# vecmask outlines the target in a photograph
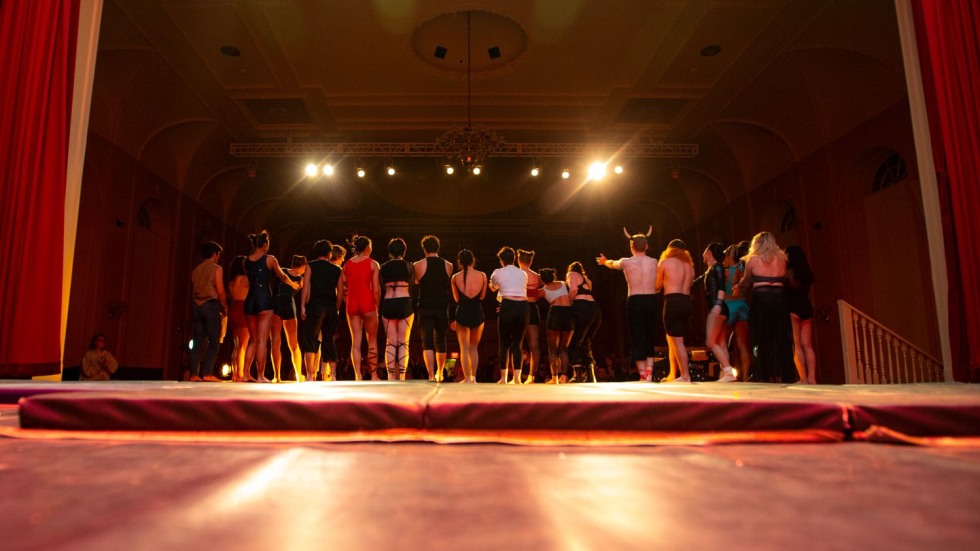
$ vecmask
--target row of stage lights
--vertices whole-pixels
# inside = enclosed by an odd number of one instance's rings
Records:
[[[333,176],[335,172],[335,165],[327,163],[320,165],[310,163],[305,166],[305,173],[307,177],[312,178]],[[589,180],[600,180],[607,175],[607,164],[597,160],[588,167]],[[397,172],[392,161],[385,161],[385,173],[389,176],[394,176]],[[539,176],[542,172],[541,167],[536,164],[531,167],[529,174],[533,177]],[[367,175],[366,171],[360,163],[355,169],[356,177],[363,178]],[[446,163],[444,167],[446,175],[453,175],[456,171],[456,166]],[[475,165],[467,169],[474,175],[480,175],[482,171],[482,165]],[[560,174],[563,179],[569,179],[571,175],[571,170],[565,166]],[[624,170],[621,165],[614,165],[612,171],[618,175],[623,174]]]

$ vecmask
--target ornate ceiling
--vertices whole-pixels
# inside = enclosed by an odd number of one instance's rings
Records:
[[[407,224],[454,216],[484,218],[575,217],[601,200],[609,220],[657,218],[680,230],[712,215],[718,202],[731,202],[852,129],[906,99],[901,54],[892,0],[614,0],[411,1],[295,0],[105,0],[90,131],[139,160],[145,167],[241,230],[322,231],[325,219],[352,224],[366,216]],[[562,183],[554,174],[580,159],[554,159],[539,179],[527,178],[530,159],[493,159],[483,176],[447,179],[434,159],[400,160],[396,179],[381,176],[381,159],[340,158],[336,178],[316,184],[302,181],[303,158],[243,158],[229,155],[230,144],[245,142],[429,142],[467,121],[466,11],[471,11],[472,117],[474,125],[491,129],[508,142],[589,143],[697,143],[701,154],[689,160],[626,159],[626,174],[589,193],[581,182]],[[363,181],[352,176],[358,160],[371,169]]]

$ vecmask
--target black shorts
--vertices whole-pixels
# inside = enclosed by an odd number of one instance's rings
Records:
[[[528,301],[529,313],[529,318],[528,325],[539,326],[541,323],[540,311],[538,306],[536,302]]]
[[[420,324],[423,343],[423,350],[434,350],[441,353],[446,352],[447,348],[446,338],[448,330],[449,324],[448,308],[437,310],[426,310],[420,309],[417,314],[418,324]]]
[[[296,315],[295,304],[292,296],[286,297],[277,296],[274,300],[274,314],[283,320],[291,320],[296,319]]]
[[[665,329],[668,336],[675,337],[683,337],[687,331],[687,326],[693,312],[693,306],[689,295],[678,293],[672,293],[664,296],[663,311],[663,320]]]
[[[256,316],[265,311],[273,310],[273,299],[271,293],[266,289],[250,288],[244,303],[244,310],[246,315],[251,316]]]
[[[551,306],[548,313],[547,322],[547,330],[554,331],[570,332],[574,329],[575,321],[572,306]]]
[[[387,319],[394,320],[400,320],[405,319],[413,314],[411,297],[400,297],[396,298],[385,298],[382,302],[382,316]]]

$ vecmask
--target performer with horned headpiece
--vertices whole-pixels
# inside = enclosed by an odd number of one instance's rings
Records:
[[[656,258],[647,256],[648,239],[652,233],[652,225],[645,234],[631,234],[624,226],[623,231],[630,243],[631,257],[614,260],[607,259],[602,253],[596,258],[597,264],[610,268],[623,271],[628,284],[628,300],[627,304],[632,357],[641,376],[641,380],[652,381],[654,354],[654,334],[659,324],[658,315],[660,310],[659,297],[656,293],[656,281],[658,262]]]

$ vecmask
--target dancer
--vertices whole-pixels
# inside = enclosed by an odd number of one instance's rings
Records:
[[[706,293],[706,302],[708,311],[706,322],[706,344],[712,351],[722,370],[717,382],[732,382],[737,381],[732,368],[727,348],[726,328],[729,311],[725,298],[725,274],[723,266],[725,255],[723,245],[716,242],[710,244],[703,253],[703,259],[708,268],[703,277]]]
[[[274,297],[273,316],[270,327],[273,370],[273,382],[281,382],[281,365],[282,361],[281,346],[282,335],[285,331],[288,350],[290,350],[295,379],[298,383],[304,381],[302,361],[297,332],[298,326],[294,296],[297,292],[291,287],[283,285],[278,285]],[[291,280],[302,285],[307,268],[307,260],[305,256],[294,255],[291,260],[291,267],[284,271]]]
[[[193,270],[191,277],[193,292],[193,301],[194,345],[191,349],[189,357],[190,367],[190,380],[216,382],[220,381],[213,373],[213,369],[220,345],[222,334],[221,319],[227,315],[228,308],[224,285],[222,267],[217,263],[223,248],[215,242],[207,241],[201,245],[202,262]],[[203,366],[201,362],[201,351],[205,351]]]
[[[283,283],[295,289],[299,289],[299,284],[293,281],[284,273],[275,257],[268,254],[271,239],[266,231],[248,236],[252,247],[252,252],[245,260],[245,267],[249,285],[244,307],[250,339],[246,351],[244,364],[247,370],[255,359],[257,366],[256,382],[269,382],[265,377],[266,362],[268,355],[268,340],[270,332],[270,325],[273,314],[273,297],[270,285],[270,272],[275,273]],[[246,380],[250,378],[250,374],[245,372]]]
[[[245,270],[245,256],[237,256],[232,260],[229,270],[228,294],[230,298],[228,329],[234,340],[234,345],[231,358],[232,362],[232,382],[245,382],[247,370],[244,364],[246,348],[249,342],[249,336],[244,309],[244,303],[248,293],[249,285]]]
[[[399,237],[389,240],[388,249],[390,259],[380,267],[380,278],[384,293],[382,303],[382,317],[385,329],[386,342],[385,353],[385,363],[389,380],[405,380],[409,356],[409,337],[414,319],[414,313],[411,302],[410,283],[414,279],[413,265],[403,258],[407,249],[405,241]]]
[[[572,381],[596,382],[594,371],[596,363],[592,351],[592,343],[601,322],[601,312],[592,294],[592,283],[580,262],[574,261],[568,267],[565,280],[568,287],[573,310],[574,328],[569,346],[569,361],[573,370]],[[566,382],[568,375],[564,372],[559,374],[559,382]]]
[[[786,291],[792,323],[794,340],[794,361],[801,381],[810,384],[816,384],[815,374],[816,364],[815,352],[812,343],[813,321],[813,310],[809,297],[811,287],[814,280],[813,274],[802,248],[794,245],[787,248],[787,269],[786,273],[787,281]]]
[[[453,296],[457,304],[456,314],[453,328],[456,332],[460,347],[460,361],[464,376],[462,383],[476,383],[476,367],[480,364],[478,350],[484,327],[484,315],[481,303],[485,297],[487,288],[487,277],[484,272],[473,269],[476,259],[471,251],[464,249],[458,253],[457,263],[460,271],[453,275],[451,280]]]
[[[533,384],[540,357],[539,334],[539,327],[541,323],[540,312],[537,301],[541,295],[541,280],[539,274],[530,269],[535,255],[534,251],[518,249],[517,254],[518,267],[528,275],[527,292],[529,319],[525,341],[528,347],[529,355],[529,367],[528,376],[524,384]]]
[[[596,260],[599,265],[623,271],[628,285],[628,296],[627,303],[632,356],[643,381],[652,382],[654,355],[654,333],[656,329],[659,307],[656,287],[658,268],[658,260],[646,255],[648,239],[652,232],[652,225],[647,233],[630,235],[624,226],[623,232],[629,240],[632,257],[609,261],[602,253]]]
[[[377,374],[377,349],[378,305],[381,293],[379,277],[380,267],[377,262],[371,259],[372,247],[371,240],[364,236],[354,235],[350,241],[354,256],[343,265],[341,279],[347,290],[346,305],[346,313],[352,341],[351,350],[351,364],[357,381],[362,381],[362,337],[367,340],[367,354],[366,359],[372,380],[380,380]]]
[[[118,367],[118,362],[106,348],[106,335],[103,333],[97,333],[91,337],[88,350],[84,354],[81,363],[80,380],[85,381],[104,381],[109,380],[111,375],[117,371]]]
[[[750,309],[748,304],[741,296],[735,296],[738,288],[733,285],[740,280],[744,272],[744,262],[739,259],[748,252],[749,242],[742,241],[737,244],[730,245],[725,252],[724,266],[727,271],[725,281],[725,298],[729,311],[729,317],[727,321],[727,330],[726,341],[731,342],[734,334],[735,348],[738,354],[738,378],[743,381],[748,381],[751,368],[751,356],[749,348],[748,329],[748,321]]]
[[[452,264],[439,256],[440,240],[435,236],[427,235],[420,241],[426,257],[414,263],[415,282],[419,285],[418,304],[418,317],[422,328],[423,354],[430,381],[442,382],[447,348],[446,339],[449,324],[448,312],[450,292],[449,281],[453,271]]]
[[[690,382],[687,348],[684,343],[684,334],[687,328],[687,324],[693,313],[693,307],[690,297],[690,290],[694,277],[693,262],[684,242],[679,239],[673,239],[661,255],[657,272],[656,289],[664,291],[663,312],[663,321],[666,332],[669,352],[670,374],[664,382]]]
[[[540,276],[543,284],[542,290],[544,297],[550,305],[547,320],[547,337],[550,369],[552,377],[549,383],[558,385],[560,374],[567,373],[569,365],[569,357],[568,350],[572,337],[575,325],[575,321],[569,291],[567,284],[556,280],[555,270],[548,268],[541,270]]]
[[[338,313],[343,295],[337,290],[340,286],[342,270],[338,265],[330,261],[333,245],[328,240],[319,240],[314,245],[315,260],[309,262],[306,270],[303,275],[304,281],[300,303],[300,317],[305,321],[302,344],[307,380],[316,380],[317,372],[322,369],[324,381],[334,380],[338,358],[335,335],[339,319]]]
[[[521,350],[529,316],[526,292],[527,282],[527,274],[514,265],[516,255],[513,248],[504,246],[500,249],[497,255],[501,266],[491,274],[489,285],[490,290],[497,292],[500,304],[498,319],[498,342],[501,378],[498,382],[502,384],[508,384],[508,372],[512,367],[515,377],[509,384],[518,383],[521,379],[522,359]]]
[[[784,287],[787,261],[785,252],[779,247],[771,232],[762,232],[753,237],[748,254],[743,258],[746,262],[745,274],[739,283],[739,294],[747,297],[751,291],[751,309],[749,322],[752,345],[757,355],[757,363],[753,370],[753,379],[758,381],[790,383],[798,380],[793,360],[792,326],[788,303]]]

